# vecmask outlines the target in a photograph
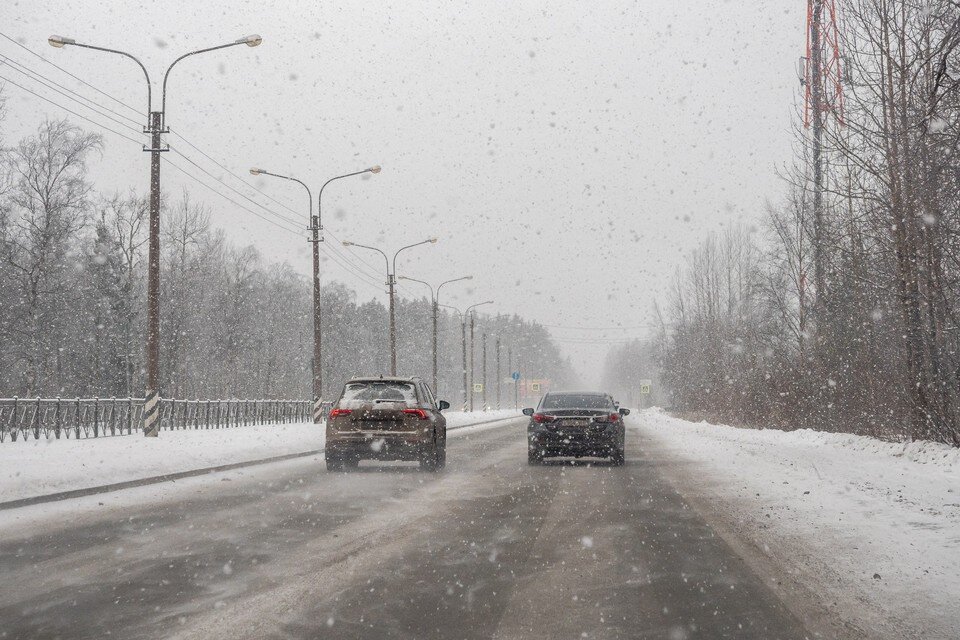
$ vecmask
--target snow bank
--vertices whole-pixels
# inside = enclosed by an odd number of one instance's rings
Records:
[[[105,485],[155,476],[322,449],[325,441],[325,425],[303,423],[251,426],[223,429],[162,431],[159,438],[145,438],[138,434],[94,439],[27,440],[0,444],[0,502],[76,489]],[[448,428],[453,429],[517,416],[518,412],[510,410],[471,413],[447,412]]]
[[[681,494],[704,499],[733,529],[746,536],[769,557],[848,622],[865,630],[869,637],[956,638],[960,625],[960,607],[956,606],[960,580],[960,451],[933,442],[891,443],[860,436],[800,430],[791,432],[746,429],[679,420],[654,409],[631,416],[627,425],[640,429],[643,444],[653,456],[662,455],[676,476]]]
[[[33,440],[3,443],[0,447],[0,502],[21,498],[132,480],[160,475],[319,449],[324,445],[324,426],[302,423],[252,426],[223,429],[162,431],[159,438],[146,438],[138,434],[127,436],[90,439]]]

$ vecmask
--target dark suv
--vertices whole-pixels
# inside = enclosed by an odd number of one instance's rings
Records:
[[[528,427],[528,462],[532,465],[540,464],[547,456],[592,457],[609,457],[614,464],[623,465],[625,461],[624,445],[625,435],[622,417],[629,414],[629,409],[618,407],[612,396],[599,392],[556,392],[544,394],[537,408],[524,408],[523,413],[531,417]]]
[[[339,399],[330,410],[326,424],[325,458],[328,471],[337,471],[356,467],[361,459],[419,461],[421,469],[431,471],[442,469],[445,465],[446,420],[440,412],[450,406],[446,401],[436,401],[431,389],[418,378],[380,377],[354,378],[347,382]]]

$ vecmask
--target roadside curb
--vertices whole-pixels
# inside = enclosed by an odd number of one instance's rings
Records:
[[[277,462],[320,454],[325,450],[321,448],[309,451],[286,454],[264,458],[172,473],[109,484],[53,493],[8,501],[0,502],[0,511],[94,495],[166,482],[252,466]],[[456,431],[464,428],[513,420],[523,416],[515,416],[471,423],[448,428],[448,431]]]

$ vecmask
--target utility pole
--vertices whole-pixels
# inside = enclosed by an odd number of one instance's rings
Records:
[[[496,384],[496,406],[497,410],[501,410],[501,366],[500,368],[501,360],[500,361],[501,353],[501,343],[499,335],[496,339],[496,370],[495,374]]]
[[[487,394],[487,335],[485,331],[482,334],[482,388],[483,386],[482,399],[483,403],[482,410],[486,411],[488,407]]]
[[[463,277],[447,280],[437,285],[436,289],[429,283],[425,281],[405,276],[399,276],[398,279],[416,282],[425,285],[430,289],[431,295],[433,315],[432,319],[433,325],[432,360],[433,388],[435,394],[439,394],[438,385],[438,317],[439,299],[442,288],[444,285],[465,280],[472,280],[473,276],[469,275]]]
[[[170,150],[163,147],[162,134],[169,132],[165,120],[166,87],[169,75],[173,67],[184,58],[203,53],[244,44],[253,48],[261,44],[262,38],[258,35],[247,36],[229,43],[189,52],[175,59],[167,68],[163,78],[160,110],[154,110],[152,100],[152,84],[146,68],[135,56],[119,50],[80,43],[74,39],[51,34],[47,43],[56,48],[62,48],[68,45],[121,55],[135,61],[143,72],[147,83],[147,110],[148,120],[143,132],[151,134],[151,146],[142,150],[151,154],[151,188],[149,222],[147,293],[146,384],[143,414],[143,434],[147,437],[159,437],[160,375],[160,211],[161,202],[160,179],[160,153]]]
[[[461,322],[463,365],[463,411],[473,411],[473,395],[472,388],[474,377],[474,327],[475,325],[473,311],[476,307],[494,303],[491,299],[483,302],[474,304],[470,306],[462,313],[455,307],[444,306],[455,310],[460,314]],[[470,323],[469,362],[468,364],[467,329],[467,318],[469,317]],[[469,383],[468,380],[468,367],[469,369]]]
[[[147,375],[143,416],[143,432],[146,437],[158,437],[160,425],[159,415],[160,381],[160,225],[161,188],[160,181],[160,155],[162,151],[163,113],[159,111],[153,111],[150,115],[151,148],[143,150],[151,153],[151,187],[149,221],[148,262],[147,303],[147,334],[146,361]]]
[[[467,368],[468,364],[467,359],[466,321],[465,316],[461,318],[462,342],[462,352],[463,360],[462,364],[463,386],[463,412],[467,411],[468,405],[468,377]]]
[[[515,370],[513,362],[512,351],[512,345],[508,349],[508,369],[512,375]],[[515,407],[515,411],[518,407],[517,396],[518,383],[518,379],[513,379],[514,391]]]
[[[391,365],[391,375],[397,376],[397,355],[395,315],[396,311],[395,299],[396,265],[397,258],[402,251],[425,244],[435,244],[438,240],[435,236],[422,241],[401,247],[394,253],[391,266],[391,261],[385,252],[378,248],[349,241],[342,241],[343,246],[353,246],[378,252],[384,257],[386,264],[387,284],[389,288],[389,342]]]
[[[317,217],[311,221],[311,227],[313,231],[314,293],[314,324],[315,328],[314,345],[314,358],[315,362],[314,377],[314,423],[320,423],[323,418],[322,412],[323,382],[321,316],[318,243],[324,241],[321,234],[323,230],[322,219],[322,194],[327,185],[334,181],[366,173],[377,174],[381,173],[381,165],[376,165],[366,169],[336,176],[329,179],[322,185],[317,197]]]
[[[473,390],[475,365],[475,344],[474,340],[475,320],[474,316],[471,313],[470,320],[470,404],[470,411],[473,412],[474,408],[474,394]]]
[[[396,335],[395,310],[395,275],[388,272],[389,300],[389,333],[390,355],[390,368],[392,377],[397,375],[397,358]]]
[[[438,306],[439,308],[438,298],[434,297],[432,308],[433,315],[432,320],[433,337],[432,344],[432,362],[433,384],[433,391],[436,396],[439,392],[438,387]]]

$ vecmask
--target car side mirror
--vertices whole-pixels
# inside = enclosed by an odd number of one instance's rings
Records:
[[[630,414],[630,410],[627,408],[621,408],[620,407],[619,412],[621,416],[625,416]]]
[[[532,408],[524,408],[522,411],[523,415],[530,416],[534,414],[535,410]]]
[[[441,412],[449,408],[450,407],[450,403],[444,400],[440,400],[438,403],[439,409]]]

